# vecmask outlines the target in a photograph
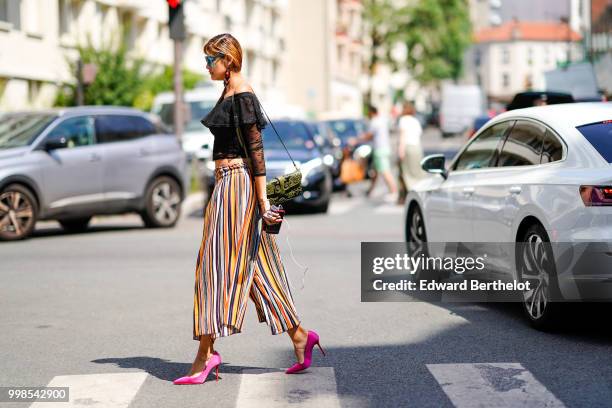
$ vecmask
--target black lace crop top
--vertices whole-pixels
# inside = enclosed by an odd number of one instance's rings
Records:
[[[261,131],[267,124],[262,112],[260,104],[255,94],[249,91],[234,93],[235,102],[238,112],[238,120],[245,145],[253,167],[254,176],[266,175],[266,171],[262,136]],[[238,139],[233,119],[232,96],[227,96],[218,102],[213,108],[201,121],[204,126],[208,127],[214,136],[213,153],[213,160],[225,158],[247,157],[243,148]]]

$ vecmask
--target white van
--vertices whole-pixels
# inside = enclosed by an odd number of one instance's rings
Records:
[[[476,85],[466,85],[444,84],[442,88],[442,97],[440,109],[440,127],[443,137],[451,136],[455,134],[462,133],[469,129],[475,118],[481,115],[484,111],[484,100],[480,87]]]
[[[212,158],[212,153],[214,138],[210,130],[203,125],[200,121],[214,106],[221,94],[221,90],[211,84],[188,91],[184,93],[184,99],[187,109],[187,116],[182,139],[183,150],[187,152],[191,157],[195,157],[199,160],[208,160]],[[171,128],[173,128],[174,106],[174,92],[164,92],[156,95],[151,112],[160,116],[162,121]]]

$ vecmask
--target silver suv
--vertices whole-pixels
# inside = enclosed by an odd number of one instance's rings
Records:
[[[87,106],[80,107],[0,114],[0,240],[18,240],[30,235],[37,220],[57,220],[67,231],[85,230],[92,216],[138,212],[147,227],[173,227],[179,218],[181,203],[189,186],[190,175],[186,155],[176,137],[168,132],[157,116],[145,113],[136,109],[120,107]]]

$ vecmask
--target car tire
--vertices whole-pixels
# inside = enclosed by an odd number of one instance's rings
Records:
[[[181,207],[181,189],[178,183],[173,178],[166,176],[161,176],[153,180],[147,189],[145,196],[145,208],[140,214],[145,226],[149,228],[166,228],[175,226],[180,217]]]
[[[328,198],[326,201],[316,207],[316,212],[321,213],[327,213],[329,207],[329,203],[330,201]]]
[[[20,184],[8,184],[0,193],[0,241],[12,241],[24,239],[30,236],[35,226],[39,211],[37,201],[31,191],[26,187]]]
[[[87,216],[89,217],[84,217],[58,220],[63,229],[69,232],[82,232],[87,230],[90,221],[93,216]]]
[[[409,208],[405,229],[405,239],[407,243],[407,247],[410,257],[428,256],[426,242],[427,244],[427,238],[423,216],[419,206],[416,204],[411,204]],[[417,281],[424,278],[421,269],[412,274],[413,279]],[[431,277],[438,280],[439,276],[436,275]]]
[[[518,242],[523,244],[516,247],[516,265],[517,277],[520,282],[530,281],[531,285],[534,289],[522,293],[523,298],[521,302],[523,312],[530,325],[538,330],[547,331],[555,329],[560,322],[563,304],[558,302],[552,302],[551,298],[559,299],[559,291],[556,276],[556,271],[554,259],[550,245],[540,245],[550,242],[547,233],[541,224],[534,224],[527,228]]]

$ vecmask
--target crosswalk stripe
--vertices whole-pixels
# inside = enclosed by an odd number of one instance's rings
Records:
[[[375,208],[374,213],[381,214],[403,214],[404,212],[404,206],[395,204],[380,204]]]
[[[276,408],[291,406],[297,408],[340,408],[340,403],[338,397],[334,369],[330,367],[311,367],[302,373],[287,375],[284,370],[270,369],[247,369],[243,370],[236,407],[241,408],[257,408],[261,407]]]
[[[328,214],[336,215],[343,214],[348,212],[357,206],[363,204],[365,200],[362,198],[350,198],[352,199],[340,200],[336,200],[332,199],[329,205]]]
[[[536,407],[559,408],[566,406],[558,399],[526,369],[520,363],[481,363],[479,364],[427,364],[427,368],[433,375],[453,404],[458,408],[487,407],[507,408],[516,407]]]
[[[147,377],[148,374],[144,372],[130,372],[128,373],[113,373],[78,375],[68,375],[56,376],[46,385],[49,387],[69,387],[69,402],[34,402],[29,408],[68,407],[87,407],[123,408],[128,407],[130,403]]]

